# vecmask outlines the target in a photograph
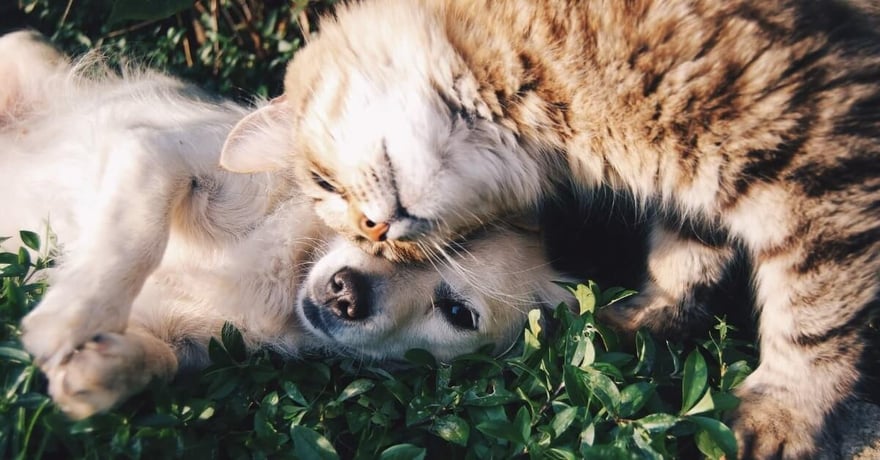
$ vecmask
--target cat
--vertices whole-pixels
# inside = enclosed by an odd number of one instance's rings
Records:
[[[573,301],[572,295],[554,283],[568,279],[551,267],[538,234],[522,225],[500,225],[470,237],[450,259],[399,265],[364,252],[322,225],[298,190],[298,183],[282,174],[234,174],[218,169],[218,158],[225,135],[246,112],[246,107],[207,95],[190,85],[156,72],[129,70],[123,77],[111,73],[99,60],[87,58],[74,65],[35,32],[20,32],[0,37],[0,114],[0,194],[5,200],[0,220],[0,235],[18,235],[19,229],[49,226],[58,238],[57,264],[48,274],[49,290],[35,309],[24,318],[22,341],[49,379],[49,392],[63,412],[76,419],[109,409],[144,388],[154,378],[168,380],[180,371],[206,366],[209,338],[220,336],[225,321],[239,328],[249,349],[269,347],[290,358],[341,354],[382,364],[400,362],[409,348],[422,348],[444,362],[487,346],[498,355],[512,347],[523,330],[528,310]]]
[[[229,138],[220,162],[233,171],[283,170],[297,176],[323,222],[370,251],[396,261],[420,259],[509,214],[534,211],[562,184],[571,183],[586,197],[597,187],[607,187],[660,216],[652,226],[648,267],[651,275],[637,298],[603,312],[604,319],[625,332],[645,327],[667,335],[684,326],[700,302],[699,292],[721,277],[739,245],[754,261],[753,275],[760,321],[760,365],[736,391],[742,402],[729,418],[743,458],[809,458],[824,444],[823,427],[860,379],[857,364],[865,352],[864,326],[878,310],[880,221],[880,48],[875,8],[869,2],[817,1],[698,0],[569,1],[373,0],[342,6],[288,65],[282,102],[251,116],[273,121],[274,127]],[[236,131],[247,133],[251,118],[244,118]]]

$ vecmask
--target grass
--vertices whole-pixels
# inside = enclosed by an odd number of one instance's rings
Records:
[[[18,342],[20,318],[37,303],[47,287],[38,274],[51,265],[51,255],[35,234],[23,233],[21,238],[31,249],[0,253],[0,458],[387,458],[610,458],[733,457],[734,439],[721,420],[724,411],[737,404],[730,390],[750,372],[755,355],[752,345],[735,340],[732,328],[722,319],[703,339],[685,344],[655,340],[643,332],[628,344],[594,320],[595,310],[627,293],[619,289],[603,290],[593,283],[573,287],[579,300],[577,315],[562,307],[553,312],[532,311],[517,352],[499,359],[479,353],[442,365],[422,351],[411,351],[409,368],[390,371],[352,360],[331,359],[288,362],[269,352],[246,355],[239,333],[230,327],[210,347],[213,365],[197,375],[183,377],[170,385],[155,385],[114,411],[77,422],[67,421],[46,396],[46,382]],[[219,93],[240,99],[279,94],[283,67],[314,26],[315,16],[330,7],[333,1],[160,0],[143,10],[135,0],[82,0],[74,1],[20,0],[14,10],[0,6],[6,29],[27,25],[42,31],[71,55],[99,46],[113,56],[128,56],[189,79]]]
[[[34,251],[0,252],[0,322],[0,382],[0,457],[13,459],[64,458],[408,458],[690,458],[701,454],[710,458],[735,457],[735,440],[721,420],[723,412],[737,404],[730,391],[751,371],[752,347],[733,339],[730,326],[720,319],[709,337],[686,345],[655,340],[643,332],[629,345],[594,320],[594,311],[631,293],[615,288],[604,291],[593,283],[565,287],[577,293],[579,315],[562,306],[554,312],[531,311],[518,351],[500,359],[479,353],[462,357],[449,364],[440,364],[424,351],[412,350],[408,356],[412,366],[391,371],[348,359],[321,359],[291,362],[265,351],[248,356],[238,332],[230,326],[209,346],[213,365],[197,375],[184,377],[170,385],[153,384],[147,391],[112,412],[76,422],[68,421],[52,404],[46,393],[46,381],[17,342],[19,318],[37,303],[47,287],[38,274],[52,263],[35,234],[24,233],[22,238]],[[553,334],[543,329],[548,323],[556,326]]]

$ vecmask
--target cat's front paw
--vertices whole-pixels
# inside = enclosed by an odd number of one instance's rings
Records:
[[[788,407],[777,399],[752,392],[740,392],[741,403],[731,416],[728,422],[736,437],[739,451],[738,459],[807,459],[816,457],[816,437],[820,430],[821,418],[807,416],[794,407]]]
[[[49,393],[60,409],[73,419],[82,419],[95,413],[105,411],[147,386],[152,376],[149,369],[145,348],[140,341],[128,336],[112,333],[103,333],[97,335],[67,356],[62,362],[47,371],[49,382]]]
[[[690,296],[677,298],[647,290],[637,295],[600,309],[597,313],[598,320],[627,335],[632,335],[641,328],[646,328],[656,336],[665,337],[680,337],[688,334],[692,331],[702,329],[708,317],[706,309],[702,303],[694,301]]]

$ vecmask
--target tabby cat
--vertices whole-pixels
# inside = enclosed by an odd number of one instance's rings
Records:
[[[605,313],[608,319],[625,331],[644,326],[663,332],[674,331],[698,304],[696,293],[722,275],[737,246],[743,246],[755,263],[756,300],[760,309],[761,365],[737,390],[742,403],[730,418],[743,458],[801,458],[813,456],[824,443],[823,428],[833,411],[849,396],[860,375],[856,365],[865,352],[864,326],[878,306],[880,258],[880,43],[873,16],[859,4],[841,1],[725,0],[495,0],[374,0],[342,7],[288,67],[285,97],[242,123],[227,143],[221,162],[229,169],[248,171],[288,168],[303,181],[319,215],[331,226],[376,253],[398,260],[429,256],[478,227],[536,207],[569,180],[586,193],[596,186],[610,187],[666,217],[653,227],[648,265],[652,277],[635,301]],[[264,155],[247,156],[257,142]]]

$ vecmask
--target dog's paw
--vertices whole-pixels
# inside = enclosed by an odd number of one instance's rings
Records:
[[[45,371],[52,369],[91,338],[102,333],[123,333],[126,327],[130,308],[119,307],[97,298],[88,299],[76,294],[77,290],[64,289],[62,285],[52,288],[38,306],[22,320],[22,333],[21,340],[25,348],[34,358],[35,363]]]
[[[736,437],[739,451],[738,459],[807,459],[816,457],[816,438],[820,431],[821,417],[809,417],[799,412],[797,407],[788,407],[775,398],[750,392],[740,392],[741,403],[730,417],[728,422]]]
[[[79,419],[87,417],[95,413],[105,411],[137,392],[145,388],[153,376],[146,350],[142,342],[133,337],[112,333],[103,333],[97,335],[80,347],[76,349],[57,365],[46,371],[49,381],[49,393],[62,411],[72,418]]]

